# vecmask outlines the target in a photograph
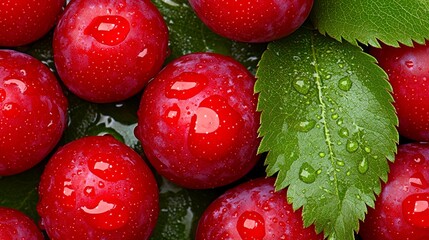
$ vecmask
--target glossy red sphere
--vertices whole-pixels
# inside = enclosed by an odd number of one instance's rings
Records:
[[[429,144],[417,143],[400,145],[395,159],[395,163],[390,165],[390,170],[388,182],[383,185],[382,191],[375,204],[375,209],[370,208],[364,222],[361,225],[359,234],[363,240],[402,240],[406,239],[421,240],[429,239]]]
[[[220,239],[231,240],[235,239],[250,240],[270,240],[274,239],[295,240],[311,240],[324,239],[322,234],[317,235],[313,226],[308,228],[304,228],[300,210],[294,211],[291,205],[286,202],[286,190],[279,191],[275,191],[274,186],[275,178],[260,178],[245,183],[229,190],[213,202],[205,211],[199,221],[196,236],[196,240],[216,240]]]
[[[66,0],[3,0],[0,4],[0,27],[1,31],[0,38],[0,46],[21,46],[32,42],[42,37],[53,27],[65,4]]]
[[[42,176],[39,187],[39,202],[36,208],[41,217],[41,223],[51,239],[58,239],[65,240],[72,239],[89,240],[125,240],[148,239],[155,226],[159,210],[158,201],[158,191],[157,184],[152,173],[139,155],[131,149],[111,136],[97,136],[95,137],[86,137],[72,142],[59,149],[49,161]]]
[[[216,33],[220,35],[237,41],[248,42],[266,42],[278,39],[286,36],[290,34],[302,25],[307,18],[313,5],[313,0],[252,0],[248,1],[226,0],[189,0],[189,2],[199,18],[211,29]]]
[[[3,240],[44,240],[42,233],[38,228],[36,224],[27,216],[23,213],[17,210],[5,207],[0,207],[0,239]]]
[[[45,65],[36,59],[28,55],[18,52],[10,50],[0,50],[0,176],[16,174],[26,170],[34,166],[47,156],[59,141],[66,126],[67,120],[67,101],[55,76]]]
[[[69,4],[59,22],[54,35],[53,43],[55,64],[59,75],[65,84],[73,93],[86,100],[99,103],[114,102],[126,99],[138,93],[145,85],[160,69],[168,53],[168,36],[167,27],[161,15],[155,6],[149,1],[89,0],[75,0]]]
[[[387,73],[391,84],[393,88],[394,105],[396,109],[399,122],[399,131],[400,135],[413,140],[422,141],[429,141],[429,50],[429,44],[421,45],[416,44],[415,47],[400,46],[400,48],[396,48],[383,45],[382,49],[371,49],[370,53],[376,57],[380,65]]]
[[[183,56],[167,65],[146,88],[143,94],[138,113],[139,120],[136,130],[136,135],[142,143],[146,156],[159,173],[175,183],[190,188],[209,188],[225,185],[238,179],[244,175],[254,166],[258,159],[256,152],[259,142],[257,135],[257,130],[259,126],[259,115],[256,111],[257,96],[252,92],[255,80],[245,67],[231,58],[217,54],[203,53],[196,53]]]

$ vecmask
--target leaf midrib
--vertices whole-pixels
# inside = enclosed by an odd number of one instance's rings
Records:
[[[329,154],[329,159],[331,163],[332,168],[335,168],[335,157],[333,151],[333,146],[331,138],[330,131],[328,127],[326,113],[326,105],[323,99],[322,83],[320,75],[321,75],[318,66],[318,60],[316,56],[316,52],[314,40],[314,36],[315,35],[311,34],[311,46],[310,44],[312,56],[314,64],[314,70],[317,75],[315,77],[315,82],[317,87],[318,93],[318,98],[320,103],[321,113],[321,119],[323,126],[325,141],[327,145],[329,151],[328,156]],[[334,178],[335,193],[338,198],[339,198],[338,178],[337,175],[336,171],[332,171]]]

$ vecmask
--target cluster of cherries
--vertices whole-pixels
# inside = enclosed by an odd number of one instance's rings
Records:
[[[257,98],[253,90],[255,78],[245,67],[232,58],[214,53],[194,53],[182,56],[164,65],[169,54],[168,43],[168,29],[159,11],[149,0],[124,1],[114,0],[72,0],[63,11],[65,0],[23,1],[5,1],[0,6],[0,27],[4,30],[0,36],[1,48],[21,46],[35,41],[44,35],[55,25],[53,42],[54,58],[57,73],[63,85],[58,82],[56,75],[39,60],[14,50],[0,50],[0,176],[13,175],[29,169],[52,153],[40,181],[38,211],[41,218],[40,225],[51,239],[148,239],[157,222],[159,207],[158,187],[153,174],[141,156],[112,136],[88,136],[56,148],[67,125],[68,103],[62,86],[84,100],[101,104],[121,101],[137,94],[143,90],[135,133],[142,145],[148,161],[159,174],[176,184],[186,188],[203,189],[225,186],[241,178],[257,164],[259,114],[256,110]],[[200,219],[196,235],[196,239],[323,239],[322,234],[316,234],[314,227],[304,228],[300,210],[294,211],[286,200],[286,191],[274,191],[274,178],[252,180],[229,190],[210,205]],[[422,143],[407,143],[399,146],[397,157],[374,209],[370,210],[360,232],[362,239],[429,239],[429,145]],[[198,17],[213,31],[232,40],[255,43],[271,41],[285,37],[300,27],[309,15],[314,0],[272,0],[250,1],[188,0]],[[425,46],[393,48],[386,46],[371,52],[387,72],[393,88],[401,136],[414,141],[429,141],[429,127],[429,49]],[[0,239],[44,239],[41,231],[30,219],[16,210],[0,207]]]

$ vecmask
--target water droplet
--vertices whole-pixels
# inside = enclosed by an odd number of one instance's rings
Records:
[[[298,61],[302,60],[301,59],[299,56],[293,56],[293,60]]]
[[[349,139],[347,142],[346,146],[346,150],[351,153],[356,152],[359,147],[359,143],[357,141],[351,140]]]
[[[93,186],[86,186],[84,189],[84,194],[88,197],[94,197],[95,195],[95,190]]]
[[[128,21],[124,17],[116,15],[107,15],[95,17],[87,27],[84,32],[84,34],[92,36],[95,40],[102,44],[113,46],[118,44],[124,41],[127,37],[130,30],[130,25]]]
[[[164,116],[165,121],[170,124],[173,125],[177,124],[178,121],[180,117],[180,109],[178,105],[176,104],[174,104],[174,105],[168,108],[165,113]]]
[[[5,83],[3,84],[8,85],[12,85],[16,87],[19,91],[22,94],[26,92],[27,88],[27,84],[20,80],[16,79],[10,79],[3,82]]]
[[[303,163],[300,169],[299,178],[299,179],[305,183],[309,183],[307,184],[313,183],[316,179],[316,172],[314,168],[309,164],[308,163]]]
[[[428,188],[428,184],[425,178],[421,172],[416,172],[410,177],[409,181],[410,185],[423,189],[424,189]]]
[[[351,174],[351,171],[347,171],[346,174],[348,176],[352,175]]]
[[[407,60],[406,62],[405,60],[405,65],[409,68],[413,68],[414,66],[414,65],[413,61],[409,60]]]
[[[327,155],[323,152],[320,152],[319,155],[319,157],[323,158]]]
[[[116,200],[101,200],[92,205],[83,206],[79,208],[84,212],[86,218],[90,225],[96,228],[104,230],[115,230],[120,228],[127,224],[129,220],[129,210],[127,205],[121,203],[119,200],[115,199]]]
[[[340,118],[339,119],[338,118],[336,122],[338,126],[341,126],[343,124],[343,120],[344,119]]]
[[[338,135],[343,138],[345,138],[349,136],[349,131],[348,129],[344,127],[345,128],[340,128],[342,129],[338,130]]]
[[[345,77],[341,78],[338,82],[338,88],[344,91],[348,91],[350,90],[352,86],[352,82],[350,78],[350,77],[346,76],[348,77]]]
[[[415,226],[425,228],[429,228],[429,193],[416,193],[406,197],[402,203],[402,211],[405,218],[409,223]]]
[[[320,169],[316,171],[316,174],[320,175],[322,171],[321,169]]]
[[[237,224],[237,230],[242,240],[243,239],[249,239],[260,240],[264,239],[266,233],[265,232],[265,221],[263,216],[257,212],[255,211],[246,211],[242,213],[238,219]]]
[[[293,82],[293,86],[295,90],[299,92],[299,93],[304,95],[308,94],[309,91],[311,86],[310,83],[309,79],[305,79],[307,78],[303,79],[297,79]]]
[[[142,50],[138,55],[139,58],[143,58],[147,55],[148,51],[148,49],[146,48]]]
[[[372,151],[370,147],[365,147],[364,150],[366,153],[370,153]]]
[[[359,163],[358,168],[359,173],[364,174],[368,171],[369,167],[369,166],[368,162],[366,158],[363,158],[361,162]]]
[[[307,120],[299,122],[298,126],[297,127],[298,129],[297,130],[301,132],[308,132],[314,128],[316,124],[316,121],[314,120]]]
[[[227,100],[220,96],[214,95],[203,100],[191,118],[188,140],[189,147],[192,154],[196,157],[201,157],[207,159],[217,159],[224,156],[230,152],[229,146],[234,146],[235,142],[241,137],[240,133],[244,125],[244,121],[239,113],[232,107],[228,104]]]
[[[98,187],[100,188],[104,188],[105,186],[104,182],[100,181],[99,180]]]
[[[331,118],[334,120],[338,119],[339,115],[337,114],[332,114]]]
[[[344,161],[339,160],[336,162],[338,164],[336,165],[343,166],[345,165]]]
[[[182,100],[185,100],[193,97],[199,93],[204,89],[208,82],[207,78],[203,75],[197,73],[191,72],[184,72],[179,75],[172,80],[169,84],[167,88],[165,93],[167,98],[174,98]]]
[[[109,152],[110,153],[99,153],[94,156],[88,162],[88,166],[90,171],[94,174],[102,179],[109,181],[117,181],[125,179],[126,176],[125,161],[121,161],[120,158]]]
[[[59,201],[63,207],[68,209],[72,209],[75,207],[76,201],[76,194],[72,186],[72,183],[70,179],[68,179],[63,182],[63,189],[62,193],[64,193],[60,196]]]

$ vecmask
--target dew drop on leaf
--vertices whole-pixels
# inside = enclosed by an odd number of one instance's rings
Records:
[[[344,161],[339,160],[336,162],[338,164],[336,165],[343,166],[345,165]]]
[[[359,143],[357,141],[349,139],[347,142],[346,146],[346,150],[351,153],[356,152],[359,146]]]
[[[301,94],[305,95],[308,94],[308,93],[310,89],[310,81],[307,79],[295,79],[297,80],[293,81],[293,86],[295,90]]]
[[[358,169],[359,173],[364,174],[368,171],[369,167],[368,160],[365,158],[364,157],[360,163],[359,162]]]
[[[350,77],[347,76],[342,78],[338,81],[338,88],[344,91],[349,91],[352,86],[352,82],[350,78]]]
[[[298,127],[297,125],[297,130],[301,132],[308,132],[314,128],[316,124],[316,121],[314,120],[307,120],[299,122]]]
[[[306,162],[307,163],[302,164],[299,174],[299,179],[305,183],[309,183],[307,184],[313,183],[316,179],[317,175],[315,170],[310,164]]]

